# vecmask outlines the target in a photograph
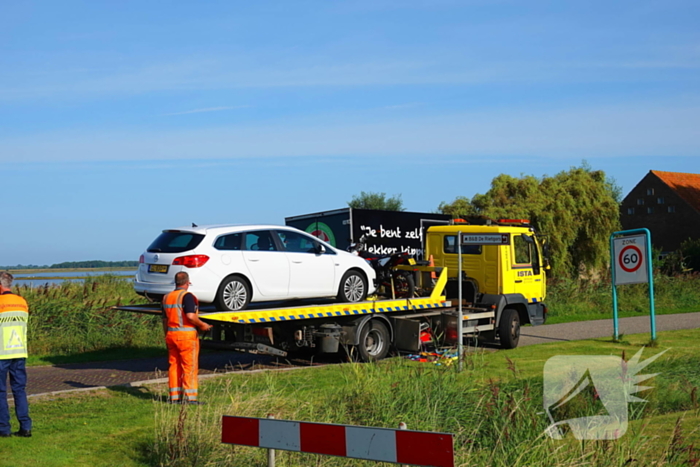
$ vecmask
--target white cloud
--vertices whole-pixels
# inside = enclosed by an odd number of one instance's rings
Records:
[[[429,158],[503,156],[544,157],[575,157],[586,158],[653,155],[700,156],[700,107],[680,107],[638,104],[634,106],[575,108],[569,109],[529,111],[524,109],[462,113],[444,116],[351,123],[320,117],[315,120],[278,121],[262,125],[236,125],[205,129],[143,132],[137,129],[111,132],[65,132],[0,139],[0,163],[55,161],[150,161],[284,157],[288,156],[345,157],[417,156]]]
[[[332,49],[324,52],[312,51],[301,56],[288,49],[265,53],[258,57],[247,54],[225,54],[210,58],[190,57],[160,62],[146,59],[147,65],[132,62],[114,69],[73,69],[68,72],[56,67],[38,72],[34,70],[14,70],[0,80],[0,101],[28,101],[40,99],[87,100],[154,93],[194,90],[226,90],[252,88],[264,89],[320,86],[352,87],[359,86],[444,85],[473,85],[515,83],[554,83],[559,84],[586,82],[592,83],[657,81],[659,72],[669,73],[668,79],[674,79],[674,73],[698,68],[697,54],[689,51],[679,53],[673,48],[660,48],[652,53],[647,51],[628,51],[623,59],[598,57],[591,59],[586,54],[572,59],[553,52],[548,55],[510,57],[501,50],[486,48],[474,55],[459,48],[446,47],[437,52],[428,48],[405,50],[400,48],[390,57],[380,50],[338,59],[334,56],[343,54]],[[492,55],[500,59],[485,58]]]
[[[162,114],[165,116],[171,116],[191,114],[200,113],[215,112],[229,110],[239,109],[249,107],[247,106],[226,106],[222,107],[214,107],[208,108],[196,109],[185,111],[170,113]]]
[[[420,106],[423,104],[417,103],[408,103],[404,104],[401,104],[386,106],[383,107],[383,109],[392,110],[400,110],[404,109],[415,108]]]

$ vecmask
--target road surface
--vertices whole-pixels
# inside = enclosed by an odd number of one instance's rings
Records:
[[[165,382],[167,377],[167,357],[165,350],[163,357],[143,359],[33,367],[28,367],[28,395],[33,396],[94,389],[111,386],[126,385],[138,385],[148,382]],[[613,333],[612,319],[526,327],[521,329],[520,346],[533,345],[545,343],[606,337],[611,337]],[[200,374],[202,378],[227,372],[238,371],[248,371],[267,368],[296,368],[312,364],[312,362],[301,360],[288,361],[272,357],[231,352],[204,353],[200,357]],[[700,313],[677,314],[657,316],[657,332],[672,330],[700,328]],[[619,332],[625,335],[650,332],[650,321],[647,316],[620,319]]]

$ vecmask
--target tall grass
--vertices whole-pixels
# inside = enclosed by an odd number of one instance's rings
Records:
[[[28,329],[29,355],[69,355],[118,347],[142,347],[154,345],[162,345],[162,328],[158,317],[149,316],[111,310],[111,306],[141,303],[143,299],[134,293],[131,283],[123,277],[111,275],[88,276],[83,283],[65,282],[60,285],[48,285],[36,287],[22,286],[15,287],[14,291],[26,299],[30,308],[30,317]]]
[[[610,318],[612,311],[612,288],[610,277],[601,280],[571,279],[554,279],[549,281],[547,297],[549,316],[554,322],[571,321],[581,319]],[[667,313],[693,311],[700,311],[700,274],[690,274],[670,276],[661,274],[654,274],[654,283],[655,307],[659,312]],[[649,308],[647,284],[617,286],[619,312],[625,316],[648,313]]]
[[[577,441],[572,438],[553,440],[544,434],[550,420],[542,414],[542,378],[521,379],[515,375],[506,381],[472,381],[469,370],[459,375],[454,369],[419,365],[397,359],[376,364],[347,364],[328,372],[316,370],[313,378],[296,373],[295,377],[278,373],[224,379],[206,386],[205,397],[213,403],[205,408],[179,407],[156,403],[156,439],[150,452],[153,465],[264,466],[266,451],[261,449],[220,444],[220,420],[222,414],[259,417],[274,414],[276,418],[394,428],[404,421],[410,429],[454,433],[457,465],[519,466],[565,466],[698,465],[697,428],[686,426],[675,413],[671,422],[677,425],[668,435],[660,438],[658,428],[648,425],[648,421],[659,415],[689,409],[696,420],[700,414],[688,393],[680,393],[675,399],[661,403],[674,389],[663,390],[647,404],[633,409],[630,427],[626,435],[617,441]],[[377,463],[296,453],[279,452],[277,466],[373,466]],[[581,400],[566,416],[574,417],[590,415],[591,400]],[[692,359],[675,362],[678,371],[696,366]],[[689,383],[697,388],[700,378],[693,378]],[[663,387],[665,382],[656,380],[654,386]]]

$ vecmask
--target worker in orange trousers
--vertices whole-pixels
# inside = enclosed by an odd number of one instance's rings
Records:
[[[213,327],[198,318],[198,302],[195,296],[187,291],[190,284],[187,272],[178,272],[175,276],[176,289],[163,298],[162,306],[163,324],[169,356],[169,402],[176,403],[200,404],[198,397],[198,376],[199,340],[197,330],[208,331]]]

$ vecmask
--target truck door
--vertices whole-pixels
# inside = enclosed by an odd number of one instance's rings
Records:
[[[510,277],[513,283],[512,288],[513,293],[519,293],[526,297],[527,301],[530,303],[542,301],[544,297],[544,275],[540,257],[535,240],[534,236],[522,233],[524,234],[512,234],[511,253]]]

